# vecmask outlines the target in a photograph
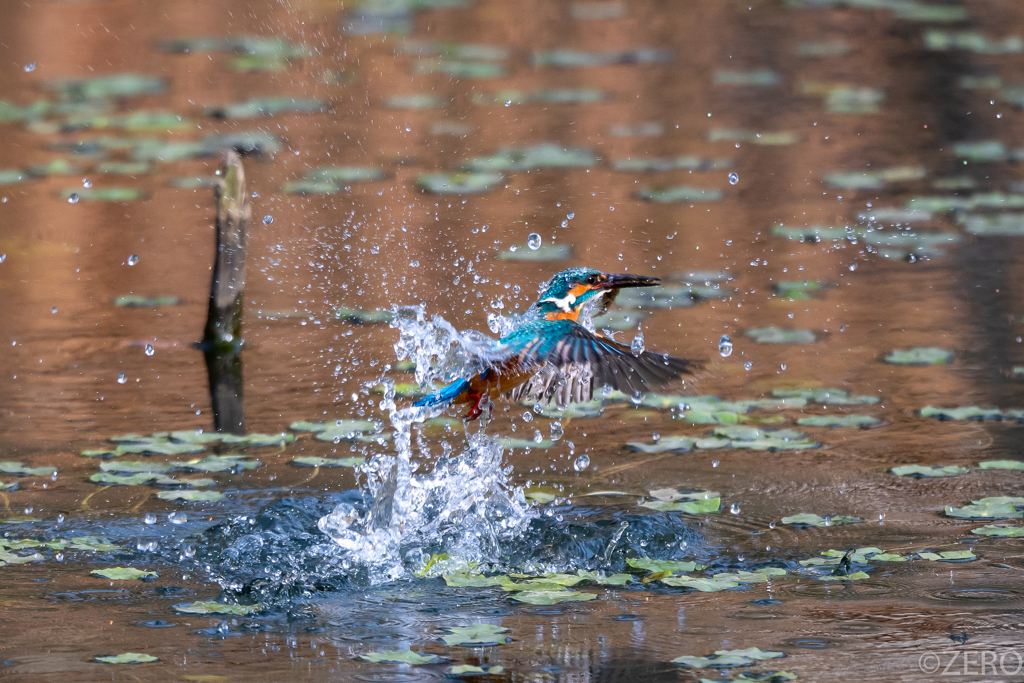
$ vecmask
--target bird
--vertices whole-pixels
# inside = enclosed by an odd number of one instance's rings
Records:
[[[640,396],[649,389],[662,386],[693,372],[695,361],[630,347],[585,327],[589,317],[603,314],[621,289],[658,286],[660,279],[629,273],[606,273],[590,268],[571,268],[555,274],[544,286],[538,300],[529,307],[520,325],[495,343],[482,358],[482,369],[472,376],[458,379],[437,391],[414,402],[415,407],[468,404],[466,418],[475,421],[490,404],[493,396],[503,395],[510,400],[556,401],[559,406],[593,399],[594,388],[610,387],[631,396]]]

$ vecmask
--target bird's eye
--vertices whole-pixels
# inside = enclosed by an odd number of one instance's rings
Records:
[[[598,284],[600,280],[600,276],[597,274],[589,274],[586,279],[586,283],[590,285],[594,285]]]

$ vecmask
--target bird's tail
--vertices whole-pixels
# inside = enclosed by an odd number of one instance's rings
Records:
[[[419,407],[432,406],[451,403],[468,391],[470,387],[469,381],[465,379],[460,379],[455,381],[436,392],[420,399],[414,402],[414,406]]]

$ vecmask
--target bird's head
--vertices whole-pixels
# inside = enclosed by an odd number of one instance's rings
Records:
[[[660,284],[660,279],[633,274],[611,274],[588,268],[573,268],[561,272],[552,277],[545,285],[539,299],[535,305],[541,314],[548,319],[577,319],[583,307],[589,303],[598,305],[601,310],[607,307],[620,289],[625,288],[655,286]]]

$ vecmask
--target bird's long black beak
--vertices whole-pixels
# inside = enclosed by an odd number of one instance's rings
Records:
[[[602,289],[613,290],[625,288],[645,287],[656,286],[660,284],[660,279],[658,278],[626,273],[628,274],[606,274],[606,279],[599,283],[598,288]]]

